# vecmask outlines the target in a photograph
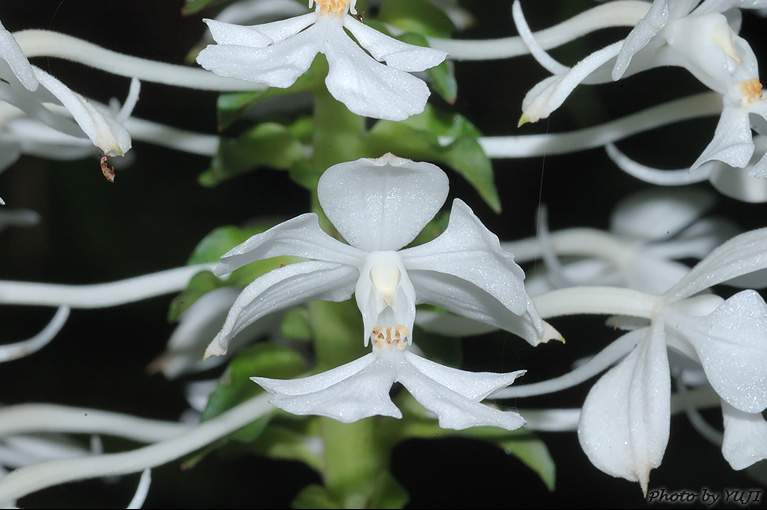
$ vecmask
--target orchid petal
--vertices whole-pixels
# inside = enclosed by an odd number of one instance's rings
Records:
[[[322,36],[316,29],[316,24],[279,43],[264,47],[255,47],[223,44],[208,46],[198,54],[197,61],[201,66],[221,76],[230,77],[280,88],[288,88],[303,74],[308,70],[318,52]]]
[[[578,429],[579,441],[584,451],[595,466],[606,473],[640,483],[644,492],[647,492],[650,471],[660,465],[668,441],[670,417],[670,374],[662,323],[654,323],[646,332],[646,336],[624,360],[601,377],[590,391],[584,403]]]
[[[275,396],[269,402],[288,412],[299,415],[318,415],[332,418],[344,423],[350,423],[370,416],[379,415],[401,418],[401,413],[392,402],[389,395],[390,390],[397,377],[397,367],[386,359],[382,359],[372,353],[352,362],[321,374],[302,379],[284,381],[255,377],[251,379],[262,386]]]
[[[358,21],[350,16],[344,16],[344,25],[352,34],[361,46],[367,50],[377,61],[384,62],[389,66],[400,71],[413,72],[422,71],[438,65],[446,59],[447,53],[440,50],[408,44],[388,36]]]
[[[758,177],[751,174],[750,169],[743,169],[727,167],[718,167],[712,173],[710,177],[711,184],[720,192],[729,197],[749,203],[762,203],[767,202],[767,177]]]
[[[57,98],[69,112],[85,134],[95,146],[102,150],[105,155],[110,156],[124,155],[131,147],[131,139],[127,130],[115,120],[106,114],[99,112],[92,103],[80,95],[72,91],[57,79],[38,68],[34,67],[34,73],[41,85]]]
[[[713,139],[690,168],[695,169],[704,163],[711,160],[718,160],[737,168],[743,168],[747,166],[754,152],[751,127],[748,110],[724,104],[721,116],[717,125]]]
[[[377,159],[362,159],[335,165],[325,171],[320,179],[317,192],[320,205],[330,221],[351,245],[365,251],[377,251],[396,250],[411,242],[440,209],[447,196],[449,185],[446,174],[438,167],[430,163],[416,162],[389,154]]]
[[[428,271],[455,276],[477,287],[502,303],[514,314],[521,315],[527,311],[529,301],[523,282],[525,276],[523,271],[515,262],[512,254],[502,249],[498,237],[486,228],[467,205],[459,199],[455,199],[447,228],[439,237],[425,244],[401,251],[407,270],[412,271]]]
[[[524,374],[524,370],[507,373],[477,372],[469,372],[441,365],[409,352],[404,352],[405,359],[422,374],[450,390],[459,394],[466,398],[476,402],[483,400],[489,395],[512,384],[516,379]]]
[[[676,302],[693,295],[705,289],[734,278],[763,269],[767,268],[767,228],[761,228],[741,234],[724,243],[714,250],[694,267],[690,271],[686,276],[665,293],[669,302]]]
[[[12,79],[7,71],[15,77],[21,85],[29,91],[34,92],[38,86],[38,81],[33,71],[33,67],[29,62],[26,56],[16,40],[10,32],[0,22],[0,78],[4,78],[7,81],[14,87],[18,87],[17,83]]]
[[[265,274],[246,287],[234,303],[221,330],[206,349],[205,356],[226,354],[230,342],[232,337],[265,315],[299,304],[315,300],[343,301],[352,296],[355,282],[359,275],[358,268],[326,262],[308,261],[288,265]]]
[[[309,29],[322,29],[324,34],[321,51],[328,59],[329,71],[325,82],[328,90],[333,97],[344,104],[351,112],[361,116],[398,121],[423,112],[430,93],[426,83],[408,73],[383,64],[373,59],[344,32],[343,28],[320,17],[315,25]]]
[[[452,381],[451,388],[434,379],[432,376],[440,377],[444,382],[459,377],[465,377],[466,372],[458,371],[448,373],[446,368],[432,363],[406,352],[405,357],[409,363],[403,366],[398,375],[398,379],[416,399],[427,409],[437,415],[440,427],[458,430],[479,426],[491,426],[514,430],[524,425],[525,421],[518,413],[511,411],[502,411],[480,403],[457,392],[453,389],[462,385],[461,379]],[[504,380],[514,379],[518,374],[491,374],[509,377]],[[473,379],[478,383],[481,379],[483,374],[472,374]],[[486,381],[490,386],[500,382],[493,376],[494,382]],[[430,372],[423,373],[422,368]]]
[[[745,290],[729,298],[706,317],[690,317],[677,313],[669,321],[676,321],[676,333],[686,338],[696,351],[710,384],[723,400],[739,410],[748,413],[759,413],[767,407],[767,314],[767,305],[756,291]]]
[[[617,81],[623,76],[631,62],[634,55],[645,47],[663,28],[669,20],[669,9],[667,0],[655,0],[650,7],[648,12],[643,19],[639,21],[626,38],[624,42],[623,46],[617,56],[615,64],[612,71],[612,76],[613,80]]]
[[[287,19],[253,26],[245,26],[209,19],[203,20],[207,25],[214,40],[219,44],[263,48],[282,41],[300,32],[313,23],[316,18],[316,13],[309,13]]]
[[[279,224],[264,232],[253,236],[223,255],[220,264],[216,267],[215,274],[219,276],[226,274],[255,261],[277,256],[293,256],[326,261],[353,266],[361,266],[364,255],[358,250],[334,239],[320,228],[317,215],[313,213],[307,213]]]
[[[579,62],[565,73],[552,76],[540,82],[529,91],[523,100],[522,107],[523,113],[519,123],[535,122],[543,118],[547,118],[553,111],[560,107],[576,87],[599,69],[617,55],[623,42],[619,41],[591,54]]]
[[[514,333],[533,345],[553,339],[562,338],[553,328],[541,319],[532,302],[528,299],[525,312],[521,316],[511,312],[504,303],[471,283],[453,276],[430,271],[409,270],[408,274],[416,290],[418,303],[431,303],[459,315]]]
[[[747,413],[730,406],[725,400],[721,401],[724,425],[724,437],[722,447],[722,454],[734,470],[744,469],[761,460],[767,459],[767,423],[761,413]]]

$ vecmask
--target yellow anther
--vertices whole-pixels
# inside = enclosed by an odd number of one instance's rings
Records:
[[[744,102],[751,103],[762,99],[762,84],[758,79],[754,78],[754,79],[747,80],[740,82],[740,91],[743,97]]]
[[[355,6],[356,0],[316,0],[318,8],[318,12],[320,15],[331,16],[340,16],[345,14],[350,10],[352,14],[356,14]],[[314,0],[310,0],[309,6],[312,7]]]
[[[376,326],[372,329],[370,337],[373,343],[379,348],[388,348],[395,345],[400,350],[404,350],[407,346],[410,334],[408,328],[402,325],[393,326]]]

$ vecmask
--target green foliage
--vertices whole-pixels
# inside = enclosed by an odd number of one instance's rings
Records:
[[[353,504],[356,502],[345,501],[340,497],[333,496],[327,488],[317,485],[310,485],[303,489],[292,502],[292,507],[300,509],[325,509],[358,508],[402,509],[409,499],[409,495],[401,485],[387,472],[382,472],[372,480],[373,494],[365,502],[364,506]]]
[[[302,141],[293,133],[290,126],[272,122],[257,124],[234,139],[222,138],[217,152],[211,162],[211,166],[199,176],[199,182],[204,186],[214,186],[223,181],[261,166],[282,170],[289,170],[297,163],[305,158]]]
[[[289,379],[306,372],[308,368],[300,354],[292,349],[268,343],[261,343],[243,350],[229,364],[226,370],[219,380],[214,391],[210,394],[207,405],[201,416],[201,421],[206,421],[262,393],[263,389],[252,381],[249,377],[260,376],[272,378]],[[238,441],[252,442],[261,434],[273,416],[268,415],[250,424],[230,437]]]
[[[420,34],[424,36],[446,38],[455,30],[455,26],[443,11],[425,0],[384,0],[378,12],[378,20],[414,34]]]
[[[168,320],[173,322],[198,299],[207,292],[223,286],[233,286],[244,287],[260,276],[283,265],[297,262],[298,258],[284,256],[255,261],[234,271],[227,279],[218,278],[208,271],[203,271],[192,277],[186,289],[174,298],[169,308]],[[225,226],[215,229],[200,241],[187,261],[187,265],[215,262],[219,260],[222,255],[251,237],[268,229],[272,225],[260,224],[245,228],[233,226]]]
[[[448,437],[460,437],[481,440],[492,444],[502,449],[506,454],[514,456],[529,468],[535,472],[550,491],[554,491],[556,474],[554,462],[544,442],[531,431],[523,428],[511,431],[496,427],[478,427],[462,430],[452,430],[440,428],[435,418],[427,411],[407,392],[403,392],[397,395],[395,402],[403,414],[403,419],[387,431],[390,436],[390,441],[397,442],[409,438],[434,439]]]
[[[222,3],[222,0],[186,0],[185,4],[182,8],[182,15],[189,15],[194,14],[202,10],[211,5]]]

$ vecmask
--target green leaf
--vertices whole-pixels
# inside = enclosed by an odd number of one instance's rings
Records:
[[[556,471],[554,462],[544,442],[531,431],[524,429],[520,429],[513,431],[505,431],[501,429],[488,427],[468,429],[461,435],[465,437],[480,439],[494,444],[503,450],[506,454],[515,456],[539,476],[550,492],[555,488]]]
[[[261,343],[243,350],[231,361],[209,397],[207,405],[201,416],[201,421],[208,420],[265,391],[253,381],[249,377],[260,376],[272,378],[289,379],[306,372],[308,368],[302,356],[295,350],[269,343]],[[268,415],[243,428],[231,437],[239,441],[253,442],[263,431],[272,415]]]
[[[182,15],[189,15],[194,14],[202,10],[210,5],[223,2],[220,0],[186,0],[185,4],[182,8]]]
[[[210,271],[202,271],[191,278],[186,288],[172,300],[169,307],[168,318],[168,322],[176,322],[182,313],[189,309],[190,306],[205,294],[217,288],[227,285],[227,283],[215,276]]]
[[[310,92],[319,87],[324,87],[324,80],[327,68],[323,59],[319,59],[289,87],[285,88],[270,87],[265,89],[245,92],[237,92],[221,94],[218,99],[217,104],[219,131],[227,128],[240,118],[244,112],[265,100],[281,96],[290,95],[306,92]]]
[[[410,438],[434,439],[448,437],[461,437],[482,440],[490,443],[502,449],[506,454],[514,456],[538,475],[549,490],[553,492],[555,485],[555,464],[544,442],[531,431],[523,428],[511,431],[496,427],[476,427],[458,431],[440,428],[435,418],[427,411],[407,392],[402,392],[394,399],[396,404],[403,414],[403,419],[387,431],[389,435],[388,440],[394,443]]]
[[[315,417],[302,417],[300,420],[293,419],[289,422],[282,424],[279,419],[275,418],[256,440],[249,445],[249,449],[255,453],[273,458],[292,460],[298,460],[303,462],[319,472],[321,472],[323,465],[322,454],[314,447],[309,445],[317,441],[316,434],[308,431],[312,424],[316,424],[319,420]],[[296,425],[301,428],[296,431]]]
[[[197,177],[201,185],[209,187],[214,186],[223,181],[261,166],[265,166],[282,170],[290,170],[295,163],[305,158],[302,142],[292,133],[290,128],[281,124],[269,122],[258,125],[246,131],[234,139],[222,138],[217,153],[212,159],[210,168]]]
[[[339,509],[344,508],[342,504],[334,499],[327,490],[327,489],[319,485],[310,485],[301,490],[290,506],[297,509]]]
[[[453,72],[448,61],[446,60],[436,66],[425,71],[429,79],[430,87],[446,101],[450,104],[454,104],[457,98],[458,90],[458,86]],[[401,41],[418,46],[429,46],[424,36],[412,33],[407,33],[398,37]]]
[[[377,20],[395,26],[405,31],[426,36],[448,38],[456,27],[444,12],[426,0],[386,0],[382,4],[378,12]]]
[[[466,179],[475,189],[483,200],[496,212],[500,212],[501,208],[500,199],[495,185],[492,164],[477,141],[478,132],[470,122],[459,114],[445,114],[428,106],[423,113],[400,122],[384,121],[377,122],[368,134],[368,149],[370,153],[379,155],[388,152],[416,160],[427,160],[447,164]],[[453,141],[445,145],[440,144],[438,136],[449,136],[454,137]]]
[[[416,344],[423,352],[425,358],[442,365],[455,367],[460,366],[462,359],[461,339],[457,338],[448,338],[430,333],[419,328],[414,335],[414,340]]]
[[[174,298],[169,306],[168,320],[173,323],[200,297],[210,291],[220,287],[229,286],[244,287],[260,276],[272,270],[299,260],[295,257],[275,257],[256,261],[236,270],[226,279],[222,279],[215,276],[209,271],[202,271],[191,278],[187,288]],[[219,260],[222,255],[254,235],[264,232],[273,225],[261,223],[247,228],[241,228],[234,226],[225,226],[217,228],[200,241],[187,261],[187,265],[215,262]]]
[[[285,338],[304,340],[312,340],[312,333],[308,311],[306,308],[293,308],[286,312],[281,325],[280,335]]]

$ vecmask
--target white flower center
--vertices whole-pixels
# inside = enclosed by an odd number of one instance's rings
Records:
[[[357,12],[355,8],[356,0],[316,0],[317,5],[317,14],[324,16],[341,16],[349,12],[356,14]],[[309,6],[310,8],[314,5],[315,0],[309,0]]]
[[[400,273],[398,268],[395,264],[389,263],[379,263],[372,268],[370,274],[374,287],[378,291],[386,305],[391,307],[394,301],[400,279]]]

